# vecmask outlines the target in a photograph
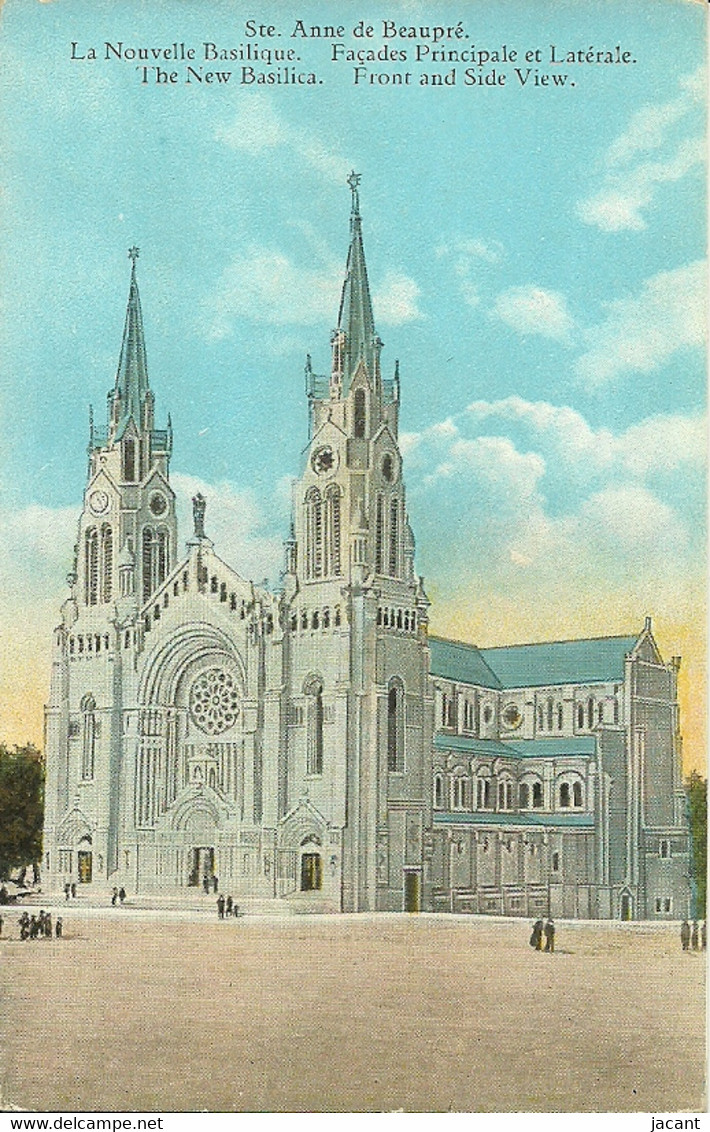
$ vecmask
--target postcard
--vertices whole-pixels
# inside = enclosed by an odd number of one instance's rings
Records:
[[[705,1106],[706,546],[706,7],[692,0],[380,1],[5,0],[0,16],[3,481],[0,675],[0,1094],[5,1112],[142,1114],[143,1125],[169,1114],[270,1113],[700,1113]]]

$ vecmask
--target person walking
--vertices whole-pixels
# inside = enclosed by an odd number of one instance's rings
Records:
[[[230,894],[226,899],[225,906],[225,917],[232,917],[233,898]]]
[[[545,952],[554,952],[555,928],[552,918],[550,917],[544,927],[545,941]]]
[[[44,934],[45,938],[52,938],[52,920],[51,915],[48,911],[45,916],[44,923]]]
[[[539,951],[542,947],[543,921],[539,919],[534,923],[529,943],[532,948]]]
[[[56,923],[55,932],[56,938],[62,938],[63,932],[63,922],[62,917],[58,917]]]
[[[681,925],[680,934],[681,942],[683,951],[688,951],[691,937],[691,931],[690,926],[687,920],[684,920]]]
[[[120,889],[118,894],[120,903],[122,906],[126,898],[126,892],[124,887],[122,886]]]
[[[694,921],[692,926],[691,939],[691,946],[694,951],[699,950],[699,929],[697,921]]]
[[[66,882],[64,886],[65,901],[69,901],[71,893],[71,886],[70,882]]]
[[[225,904],[225,900],[224,895],[220,894],[217,900],[218,918],[222,920],[224,918]]]
[[[111,903],[112,907],[116,905],[118,897],[118,890],[115,886],[112,892]]]

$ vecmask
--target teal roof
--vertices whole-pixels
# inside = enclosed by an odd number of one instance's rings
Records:
[[[439,812],[435,811],[433,817],[434,826],[463,825],[547,827],[571,827],[594,828],[594,818],[592,814],[582,813],[545,813],[528,811],[518,812],[511,811],[503,812],[479,811],[474,812],[462,811],[454,811]]]
[[[444,732],[437,732],[434,737],[434,746],[435,750],[454,751],[462,751],[468,753],[486,755],[492,757],[510,756],[515,757],[517,752],[510,744],[506,744],[497,740],[490,740],[458,735],[451,735]]]
[[[347,361],[345,369],[345,394],[360,361],[364,362],[372,379],[375,369],[375,330],[370,291],[362,238],[362,231],[357,188],[359,176],[352,174],[350,179],[352,195],[351,232],[346,268],[346,274],[341,297],[338,320],[338,327],[345,332],[345,353]]]
[[[624,675],[624,659],[637,643],[638,636],[623,636],[496,647],[478,650],[483,660],[495,673],[504,688],[512,688],[605,682],[622,682]]]
[[[594,735],[576,736],[564,738],[506,741],[482,739],[458,735],[452,735],[439,731],[434,735],[434,749],[439,750],[483,755],[492,758],[505,757],[517,759],[524,758],[562,757],[570,755],[593,755],[596,749],[596,739]]]
[[[120,439],[128,422],[132,418],[139,430],[142,424],[142,407],[149,389],[142,314],[137,282],[135,257],[137,253],[137,248],[131,259],[133,259],[125,324],[115,386],[115,395],[120,397],[121,412],[114,439]]]
[[[486,662],[481,651],[475,645],[429,636],[430,658],[430,671],[433,676],[439,676],[457,682],[471,684],[492,689],[502,688],[500,681]]]

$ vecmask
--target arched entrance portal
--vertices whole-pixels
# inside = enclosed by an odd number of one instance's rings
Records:
[[[630,921],[632,918],[632,897],[627,891],[621,894],[620,913],[620,917],[622,921]]]

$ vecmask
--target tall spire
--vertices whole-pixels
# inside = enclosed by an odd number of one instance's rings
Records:
[[[352,195],[352,203],[350,223],[350,242],[338,319],[338,329],[345,334],[344,378],[348,385],[360,361],[366,365],[371,381],[376,382],[376,376],[378,345],[376,340],[371,299],[363,246],[358,187],[361,177],[353,171],[347,179]]]
[[[149,387],[141,306],[136,276],[136,262],[140,250],[134,246],[127,252],[132,264],[127,310],[114,393],[116,439],[120,438],[131,416],[139,430],[144,426],[143,410]]]

